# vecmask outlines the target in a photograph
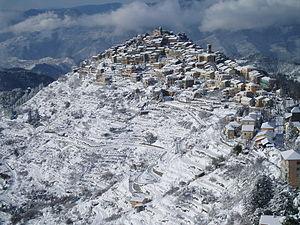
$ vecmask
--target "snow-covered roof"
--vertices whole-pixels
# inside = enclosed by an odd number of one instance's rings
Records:
[[[268,139],[270,138],[265,137],[267,138],[262,139],[261,142],[264,146],[265,145],[269,143],[270,143],[272,142]]]
[[[293,115],[290,113],[285,113],[285,119],[287,119],[291,117]]]
[[[256,97],[256,100],[261,100],[265,98],[264,96],[260,96]]]
[[[269,82],[274,79],[270,78],[272,77],[265,76],[260,79],[268,82]]]
[[[300,113],[300,108],[297,106],[295,107],[291,110],[291,113]]]
[[[251,132],[255,131],[254,130],[254,125],[243,125],[242,127],[242,131]]]
[[[244,121],[251,121],[255,122],[255,119],[249,116],[245,116],[241,121],[243,122]]]
[[[184,77],[186,78],[182,79],[186,81],[191,81],[195,79],[192,77],[193,76],[188,75]]]
[[[241,98],[242,103],[243,102],[250,102],[254,99],[249,97],[244,96]]]
[[[275,134],[271,131],[269,130],[265,130],[263,131],[259,131],[261,132],[257,133],[256,137],[267,136],[272,136]]]
[[[256,87],[260,86],[252,82],[245,84],[250,87]]]
[[[264,101],[262,102],[267,102],[272,100],[270,98],[266,98],[262,100]]]
[[[232,78],[231,83],[236,85],[240,83],[243,83],[239,80],[233,80]]]
[[[282,225],[283,219],[283,217],[273,216],[266,215],[262,215],[260,218],[259,224],[262,225]]]
[[[235,121],[233,121],[228,124],[229,125],[236,128],[241,126],[242,125]]]
[[[285,151],[281,152],[281,154],[284,160],[300,160],[300,153],[293,150],[287,150],[289,151]]]
[[[234,131],[236,129],[234,127],[229,124],[228,124],[224,127],[228,130]]]
[[[254,71],[250,71],[249,74],[249,75],[253,75],[251,76],[256,75],[260,75],[260,73],[256,70],[252,70]]]
[[[261,125],[261,129],[274,129],[274,127],[268,122],[266,122]]]
[[[252,118],[256,120],[258,116],[256,112],[251,112],[250,114],[249,112],[249,116]]]
[[[298,129],[300,129],[300,122],[299,122],[295,121],[297,122],[292,122],[293,126],[297,128]]]
[[[141,193],[133,195],[130,199],[130,201],[143,202],[147,197],[145,194]]]
[[[249,69],[254,70],[256,68],[254,66],[250,65],[246,65],[241,67],[243,69]]]
[[[263,140],[264,139],[266,138],[263,136],[259,136],[261,137],[256,136],[255,138],[255,142],[259,142]]]

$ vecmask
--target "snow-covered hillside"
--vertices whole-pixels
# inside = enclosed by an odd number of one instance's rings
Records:
[[[197,217],[209,218],[212,211],[221,218],[212,219],[214,224],[228,220],[230,209],[226,204],[226,196],[233,198],[242,190],[250,185],[253,176],[246,177],[238,176],[235,170],[241,169],[245,172],[259,173],[264,171],[254,170],[256,154],[236,158],[230,156],[231,148],[221,142],[217,119],[227,113],[222,109],[209,113],[204,112],[195,104],[191,107],[179,102],[165,103],[151,102],[147,96],[148,90],[143,90],[142,86],[117,77],[115,85],[111,87],[103,87],[95,83],[92,77],[81,79],[77,73],[69,75],[50,85],[26,104],[26,108],[38,111],[40,118],[38,127],[25,123],[27,115],[15,121],[0,124],[3,128],[1,142],[3,155],[15,154],[4,159],[13,169],[15,175],[12,187],[1,197],[8,205],[17,206],[18,211],[13,216],[14,220],[32,218],[32,223],[47,224],[63,224],[68,221],[73,221],[79,224],[101,224],[108,222],[119,224],[174,224],[187,223],[194,224]],[[137,214],[129,202],[131,197],[141,193],[148,195],[152,200],[146,210]],[[212,160],[221,156],[228,158],[222,167],[217,169],[212,166]],[[261,166],[278,176],[277,168],[266,161]],[[33,215],[22,215],[22,207],[29,208]],[[141,115],[141,106],[145,105],[150,114]],[[158,137],[155,143],[146,139],[150,136]],[[239,213],[242,209],[239,203],[235,208]]]
[[[112,84],[104,85],[96,82],[96,71],[87,73],[73,72],[62,77],[42,90],[21,108],[17,119],[0,121],[1,169],[9,176],[0,195],[1,203],[0,217],[3,224],[129,224],[210,224],[251,224],[249,220],[257,216],[248,212],[248,201],[258,179],[264,175],[272,179],[276,188],[280,181],[279,152],[274,148],[267,148],[264,152],[252,150],[238,155],[232,153],[234,142],[229,143],[223,139],[220,122],[226,115],[236,112],[237,106],[235,102],[224,103],[212,95],[191,101],[184,101],[186,97],[184,91],[172,101],[159,101],[155,96],[156,88],[152,86],[146,87],[141,83],[121,75],[121,66],[113,69],[108,69],[104,72],[112,77]],[[90,66],[100,69],[104,62],[92,61]],[[283,199],[279,198],[273,201],[275,205]],[[205,105],[209,106],[213,110],[205,110]],[[111,65],[112,61],[106,60],[106,64]]]

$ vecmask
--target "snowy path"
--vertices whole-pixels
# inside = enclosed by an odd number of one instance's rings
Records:
[[[180,102],[164,102],[164,105],[178,109],[186,113],[192,117],[200,126],[207,126],[208,124],[204,121],[201,119],[200,121],[196,116],[196,115],[189,110],[186,106],[182,106]]]

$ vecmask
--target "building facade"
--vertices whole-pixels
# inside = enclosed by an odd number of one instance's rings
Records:
[[[287,150],[289,151],[285,151],[281,152],[282,158],[282,169],[283,175],[287,180],[290,185],[295,188],[299,188],[300,186],[300,153],[296,151],[292,150]]]

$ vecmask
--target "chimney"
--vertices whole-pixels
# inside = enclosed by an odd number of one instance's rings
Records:
[[[212,45],[211,44],[207,44],[207,53],[212,53]]]

